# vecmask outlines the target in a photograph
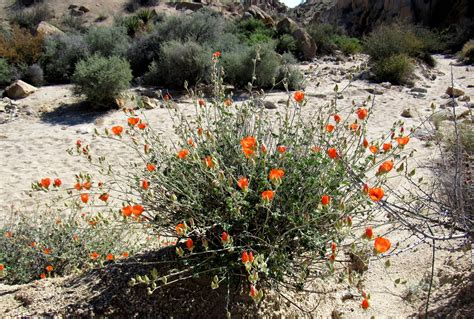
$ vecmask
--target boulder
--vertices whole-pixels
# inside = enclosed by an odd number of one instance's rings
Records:
[[[155,99],[147,97],[148,96],[143,96],[141,100],[145,109],[154,109],[158,107],[159,105],[159,101]]]
[[[244,14],[243,18],[245,19],[249,17],[252,17],[263,22],[264,24],[268,26],[273,27],[275,26],[275,23],[272,17],[264,11],[258,7],[254,5],[251,5]]]
[[[45,36],[60,34],[64,34],[65,33],[58,28],[48,23],[48,22],[43,21],[41,22],[40,22],[36,30],[37,33],[42,35]]]
[[[306,60],[312,60],[316,55],[317,48],[316,44],[309,34],[303,29],[296,29],[292,34],[293,38],[296,40],[298,51],[302,52],[302,58]]]
[[[83,6],[80,6],[78,9],[78,10],[83,12],[86,13],[90,12],[90,11],[87,7]]]
[[[193,2],[177,2],[175,7],[177,11],[178,10],[186,10],[197,11],[203,8],[205,6],[201,3]]]
[[[299,28],[296,22],[293,20],[287,17],[284,18],[284,19],[277,23],[277,31],[280,33],[288,33],[290,34]]]
[[[470,97],[466,95],[462,95],[464,96],[460,96],[458,99],[458,101],[463,102],[468,102],[470,101]]]
[[[458,88],[450,87],[448,87],[445,93],[451,97],[455,97],[456,98],[461,96],[465,94],[465,92]]]
[[[27,83],[20,80],[17,80],[12,84],[5,89],[5,93],[7,97],[14,99],[19,99],[24,98],[38,90],[37,88]]]

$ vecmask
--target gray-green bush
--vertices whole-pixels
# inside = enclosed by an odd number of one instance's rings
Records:
[[[414,71],[414,67],[409,57],[405,54],[398,54],[396,55],[392,55],[386,58],[375,61],[375,63],[372,69],[378,81],[388,81],[395,84],[406,84],[409,80]]]
[[[44,53],[41,59],[41,65],[45,74],[46,80],[51,83],[62,83],[69,82],[71,77],[74,72],[76,63],[80,60],[86,58],[89,54],[88,46],[83,35],[77,34],[65,34],[63,35],[57,35],[52,37],[48,37],[45,42],[45,48]]]
[[[23,80],[30,84],[38,87],[44,84],[44,75],[43,70],[39,64],[33,64],[27,68],[23,76]]]
[[[118,26],[111,27],[97,27],[91,28],[86,36],[86,42],[91,53],[92,54],[100,54],[107,57],[114,56],[124,56],[127,51],[129,47],[129,38],[124,27]]]
[[[0,58],[0,87],[8,85],[11,82],[13,74],[13,71],[11,67],[6,59]]]
[[[10,21],[18,25],[23,28],[29,29],[31,31],[35,31],[39,23],[43,21],[47,21],[51,19],[53,15],[48,5],[46,4],[40,4],[31,7],[18,10],[13,12],[10,18]]]
[[[210,49],[202,47],[201,45],[193,41],[182,42],[178,41],[170,41],[163,44],[160,50],[160,59],[152,64],[149,71],[145,77],[147,83],[155,85],[164,85],[179,88],[183,88],[185,80],[191,85],[202,82],[208,82],[209,79],[211,58],[212,53]]]
[[[128,88],[132,79],[132,73],[128,62],[116,56],[110,57],[104,57],[97,55],[93,55],[87,59],[79,61],[76,66],[76,69],[73,75],[74,91],[77,94],[84,94],[92,105],[105,109],[110,108],[114,105],[115,100],[121,92]]]

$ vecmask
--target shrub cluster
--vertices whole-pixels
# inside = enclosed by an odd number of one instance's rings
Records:
[[[314,23],[308,28],[308,32],[311,36],[315,42],[317,46],[319,54],[333,54],[336,50],[340,50],[346,55],[354,54],[362,51],[362,46],[357,38],[347,36],[342,28],[329,24],[319,24]]]
[[[466,42],[463,47],[459,55],[461,60],[465,63],[468,64],[474,64],[474,40],[469,40],[471,41]]]
[[[9,85],[13,77],[13,72],[12,68],[6,59],[0,58],[0,87],[4,86]]]
[[[28,8],[17,10],[19,11],[14,11],[13,15],[10,17],[10,21],[14,23],[19,25],[20,27],[25,28],[33,32],[35,31],[39,23],[43,21],[47,21],[51,19],[53,15],[48,5],[46,4],[36,5]]]

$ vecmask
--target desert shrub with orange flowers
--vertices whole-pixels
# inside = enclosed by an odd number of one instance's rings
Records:
[[[143,113],[126,110],[128,118],[121,124],[108,128],[96,135],[128,146],[130,150],[128,160],[119,164],[115,158],[108,161],[104,156],[95,156],[86,143],[79,141],[72,153],[85,157],[106,176],[102,189],[93,193],[76,188],[72,195],[77,202],[99,201],[107,193],[103,209],[113,213],[114,222],[130,225],[141,225],[175,252],[169,261],[174,267],[158,267],[149,274],[139,274],[130,280],[130,285],[146,284],[150,296],[155,290],[178,281],[201,276],[207,276],[212,288],[230,284],[237,285],[242,293],[248,294],[257,302],[263,298],[265,289],[281,285],[303,290],[311,279],[333,274],[336,264],[345,262],[344,252],[364,256],[388,253],[393,248],[389,238],[382,237],[370,228],[375,209],[389,196],[385,186],[388,177],[406,173],[407,155],[402,154],[410,138],[400,122],[377,139],[366,137],[367,121],[372,111],[368,101],[354,102],[352,106],[341,109],[336,99],[324,108],[314,108],[301,91],[289,93],[286,106],[277,111],[266,110],[251,97],[248,101],[238,103],[224,93],[220,63],[221,55],[217,52],[212,55],[212,78],[214,93],[212,97],[194,94],[195,117],[185,117],[169,95],[162,96],[175,125],[175,136],[169,140],[156,131]]]

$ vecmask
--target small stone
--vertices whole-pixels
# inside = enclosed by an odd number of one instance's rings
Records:
[[[390,82],[384,82],[380,84],[383,88],[387,89],[391,89],[392,85]]]
[[[268,101],[264,101],[263,103],[265,108],[268,109],[276,109],[277,107],[275,103]]]
[[[422,93],[427,93],[427,89],[425,88],[413,88],[409,91],[411,92]]]
[[[463,102],[468,102],[470,101],[470,97],[466,95],[462,95],[464,96],[460,96],[458,99],[458,101]]]
[[[377,95],[381,95],[385,92],[379,88],[375,87],[376,88],[366,88],[366,91],[370,93],[371,94]]]
[[[412,116],[410,108],[406,108],[406,110],[405,108],[401,114],[402,117],[406,118],[410,118],[414,117]]]
[[[156,108],[159,103],[156,99],[153,99],[146,96],[142,97],[142,102],[145,109],[152,109]]]
[[[448,102],[441,105],[440,106],[441,109],[443,109],[451,107],[457,107],[458,105],[458,103],[454,101],[451,100],[449,101]]]
[[[447,99],[451,97],[447,94],[444,94],[440,96],[440,98],[445,99]]]
[[[465,94],[465,92],[458,88],[450,87],[448,87],[445,93],[449,95],[450,97],[454,97],[456,98],[461,96]]]
[[[31,116],[35,116],[36,114],[36,112],[32,109],[33,108],[27,107],[23,110],[26,115]]]

